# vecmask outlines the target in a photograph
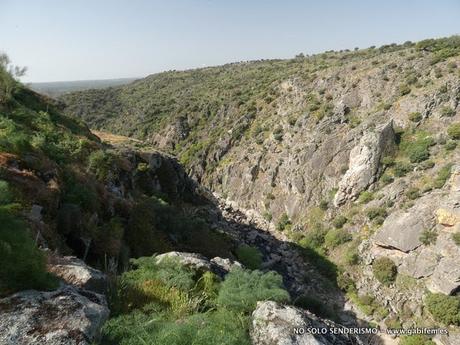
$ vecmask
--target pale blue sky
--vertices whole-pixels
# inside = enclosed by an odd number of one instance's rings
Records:
[[[0,0],[0,50],[7,52],[15,63],[29,68],[26,81],[78,80],[129,77],[138,77],[170,69],[182,69],[264,58],[290,58],[299,52],[314,53],[328,50],[361,47],[460,34],[460,0],[316,0],[187,0],[124,0]]]

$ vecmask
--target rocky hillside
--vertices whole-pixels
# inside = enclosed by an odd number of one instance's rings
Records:
[[[440,39],[370,48],[352,51],[331,52],[288,60],[255,61],[181,72],[175,71],[154,75],[122,87],[73,93],[62,98],[67,114],[88,122],[91,127],[141,139],[178,157],[195,179],[248,216],[264,221],[264,227],[311,253],[308,259],[324,276],[331,266],[318,263],[320,259],[334,262],[334,279],[347,295],[347,306],[361,318],[387,328],[426,326],[450,327],[450,336],[436,335],[433,339],[439,344],[458,344],[460,319],[459,281],[460,207],[459,173],[460,107],[460,37]],[[402,338],[406,344],[432,344],[425,336]]]
[[[273,341],[284,343],[291,338],[290,327],[332,327],[344,330],[344,324],[354,326],[367,324],[345,309],[345,298],[337,286],[335,266],[312,250],[295,246],[277,232],[271,232],[269,224],[262,219],[251,217],[216,197],[189,177],[176,159],[137,140],[104,132],[91,132],[83,122],[62,115],[55,101],[29,90],[13,78],[4,59],[0,60],[0,194],[0,344],[69,344],[76,345],[103,344],[190,344],[267,345]],[[311,342],[329,345],[363,344],[362,340],[354,335],[329,334],[323,335],[299,334],[295,342]],[[274,339],[262,337],[268,328]]]

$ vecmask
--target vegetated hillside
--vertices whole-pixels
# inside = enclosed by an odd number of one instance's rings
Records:
[[[127,84],[137,79],[135,78],[121,78],[119,79],[113,79],[91,80],[68,81],[42,82],[30,83],[29,86],[31,89],[39,93],[53,97],[57,97],[65,93],[91,89],[98,89]]]
[[[84,257],[97,268],[104,268],[108,259],[114,260],[115,268],[126,266],[130,257],[137,257],[177,249],[202,252],[209,255],[229,255],[226,239],[213,234],[204,221],[192,216],[186,216],[178,207],[185,208],[187,204],[198,206],[204,202],[194,182],[189,179],[175,159],[145,147],[141,150],[113,147],[103,144],[83,123],[60,114],[51,100],[37,94],[21,85],[5,73],[1,76],[0,129],[0,160],[1,216],[5,221],[0,224],[2,231],[1,243],[9,249],[1,252],[2,274],[0,294],[6,294],[30,283],[28,279],[20,282],[15,279],[22,274],[27,275],[34,258],[27,258],[27,251],[33,251],[33,242],[26,240],[27,222],[35,240],[49,249]],[[24,236],[15,238],[14,223],[24,230]],[[16,255],[23,255],[21,248],[25,245],[24,258],[15,260]],[[207,244],[217,246],[209,251],[205,248]],[[200,237],[206,238],[207,242],[201,242]]]
[[[333,260],[345,273],[338,279],[358,314],[387,327],[422,325],[452,325],[450,340],[437,335],[438,340],[445,344],[455,343],[459,336],[455,326],[460,324],[458,291],[460,195],[459,187],[460,91],[460,37],[449,38],[339,52],[329,52],[309,57],[299,56],[292,60],[258,61],[180,72],[168,72],[151,76],[123,87],[70,94],[63,97],[67,114],[86,120],[91,127],[144,139],[178,156],[197,180],[248,212],[262,214],[272,227],[298,244]],[[449,310],[447,318],[440,314],[444,308]]]
[[[54,101],[28,89],[15,80],[10,70],[7,58],[0,56],[0,343],[37,344],[155,344],[223,344],[234,345],[266,343],[262,327],[271,327],[273,337],[290,337],[284,328],[269,319],[262,325],[252,324],[251,313],[257,309],[263,318],[277,313],[289,323],[292,318],[324,327],[336,324],[297,308],[284,306],[292,302],[325,317],[328,310],[320,301],[303,298],[290,301],[294,287],[309,285],[311,291],[321,291],[327,282],[326,296],[339,295],[333,276],[327,281],[290,246],[250,224],[241,224],[222,215],[215,199],[193,181],[174,158],[135,141],[106,133],[99,133],[104,140],[118,144],[113,146],[102,142],[81,121],[64,116],[58,110]],[[321,335],[324,344],[354,344],[354,336]],[[286,265],[286,259],[295,256],[297,260]],[[101,329],[109,314],[109,306],[111,318]],[[278,261],[272,261],[272,255],[278,255]],[[245,219],[239,213],[235,219]]]

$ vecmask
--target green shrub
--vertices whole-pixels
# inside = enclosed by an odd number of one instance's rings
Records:
[[[409,164],[404,162],[398,161],[400,162],[396,162],[393,169],[394,171],[394,175],[397,177],[402,177],[412,170],[412,166]]]
[[[8,204],[12,202],[12,194],[10,190],[9,185],[6,181],[2,180],[0,180],[0,206]]]
[[[391,175],[385,174],[383,174],[380,179],[380,181],[384,184],[382,185],[387,185],[393,182],[394,180],[394,179]]]
[[[399,345],[436,345],[436,343],[426,336],[424,335],[414,335],[410,336],[403,336],[400,338]]]
[[[46,272],[46,265],[45,258],[42,252],[38,249],[30,235],[25,222],[18,218],[11,206],[0,206],[0,296],[6,295],[20,290],[29,289],[47,290],[58,287],[57,281],[53,276]]]
[[[433,161],[429,160],[425,161],[424,161],[419,164],[419,167],[423,170],[425,170],[433,168],[435,165],[435,163]]]
[[[420,197],[420,191],[419,189],[415,187],[412,187],[408,189],[406,193],[406,197],[411,200],[414,200]]]
[[[347,249],[344,254],[344,259],[346,264],[351,266],[356,265],[359,263],[359,259],[358,249],[356,245],[353,245],[348,248]]]
[[[242,245],[236,249],[236,255],[239,261],[246,267],[250,269],[258,269],[261,267],[262,263],[262,258],[263,258],[262,254],[257,247],[250,246],[246,245]]]
[[[450,137],[455,140],[459,140],[460,138],[460,123],[456,123],[452,124],[448,127],[447,132],[449,136]]]
[[[101,181],[106,181],[110,178],[114,168],[114,159],[113,155],[103,150],[99,150],[91,153],[88,159],[88,170],[95,174],[96,178]]]
[[[421,234],[419,240],[425,245],[429,245],[435,243],[437,238],[437,234],[436,231],[432,230],[424,230]]]
[[[311,229],[312,230],[307,231],[303,238],[299,241],[299,245],[303,247],[303,248],[307,248],[318,249],[322,247],[325,241],[325,237],[327,232],[327,230],[320,226],[317,226]]]
[[[395,162],[394,157],[390,156],[386,156],[381,159],[381,163],[385,166],[390,167],[388,166],[393,166]]]
[[[455,150],[457,146],[457,142],[453,140],[449,140],[446,144],[445,147],[447,151],[451,151]]]
[[[348,220],[345,216],[341,215],[338,215],[338,216],[334,218],[333,222],[332,222],[334,227],[337,228],[341,228],[346,224]]]
[[[359,196],[358,200],[360,204],[365,204],[373,200],[375,196],[373,192],[365,191],[363,191]]]
[[[433,187],[438,189],[443,187],[447,180],[450,178],[452,165],[453,164],[449,163],[444,166],[439,170],[435,179],[433,183]]]
[[[326,211],[328,209],[329,205],[328,201],[323,199],[323,201],[322,199],[319,205],[319,208],[324,211]]]
[[[441,322],[448,325],[460,325],[460,298],[456,296],[449,296],[439,293],[429,293],[426,297],[425,302],[428,309],[431,314],[436,321]]]
[[[441,116],[444,117],[453,117],[455,114],[455,110],[450,107],[446,106],[445,106],[441,108]]]
[[[409,94],[411,91],[411,89],[409,85],[405,84],[401,84],[399,87],[399,92],[401,96],[403,96]]]
[[[285,213],[284,212],[278,221],[276,228],[278,231],[282,231],[287,230],[291,227],[292,224],[290,219],[288,215]]]
[[[393,261],[386,257],[382,257],[375,260],[372,265],[373,273],[376,279],[380,282],[385,285],[389,285],[391,283],[395,281],[397,273],[397,268]]]
[[[413,112],[409,114],[409,120],[413,122],[418,122],[422,120],[422,118],[423,118],[421,113],[419,112]]]
[[[272,214],[269,212],[267,211],[263,213],[263,218],[268,221],[270,222],[272,219]]]
[[[366,214],[369,220],[373,220],[379,217],[386,217],[387,214],[385,209],[382,207],[371,207],[366,210]]]
[[[328,231],[325,237],[325,246],[329,249],[333,249],[340,245],[350,241],[352,240],[352,235],[347,231],[343,229],[333,229],[329,231]]]
[[[235,269],[228,274],[221,286],[217,300],[217,305],[238,312],[251,313],[255,308],[257,301],[269,300],[279,302],[287,302],[289,299],[289,294],[283,287],[282,278],[279,274],[272,272],[265,273],[258,271],[250,271],[239,269]]]
[[[156,345],[212,345],[216,344],[229,345],[250,345],[248,324],[249,325],[248,317],[223,309],[221,310],[193,314],[177,320],[171,319],[168,314],[158,312],[153,315],[151,310],[140,310],[108,320],[102,329],[102,345],[118,344],[123,345],[139,345],[143,344]]]
[[[456,233],[452,234],[452,239],[456,245],[460,246],[460,233]]]
[[[411,131],[413,132],[404,133],[401,140],[400,147],[402,151],[406,154],[409,159],[411,163],[416,163],[421,162],[429,158],[430,154],[428,148],[434,144],[433,138],[427,133],[423,131]]]

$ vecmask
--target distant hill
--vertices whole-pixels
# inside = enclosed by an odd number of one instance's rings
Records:
[[[30,83],[29,86],[31,89],[42,94],[45,94],[52,97],[56,97],[65,93],[71,92],[80,91],[91,89],[98,89],[128,84],[137,79],[135,78],[120,78],[116,79],[90,80],[68,81],[49,82],[35,83]]]

